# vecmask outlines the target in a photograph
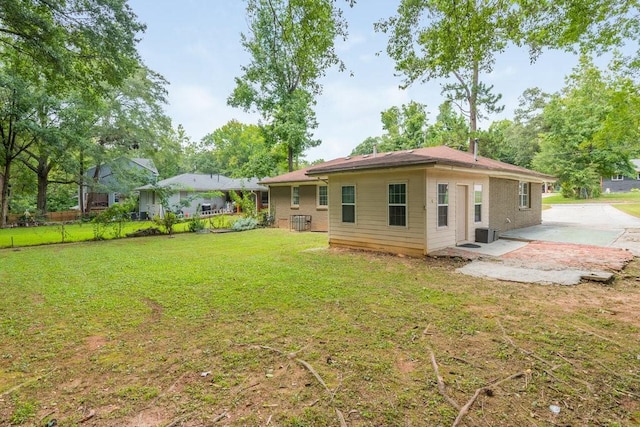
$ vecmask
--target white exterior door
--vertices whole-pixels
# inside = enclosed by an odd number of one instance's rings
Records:
[[[456,230],[456,243],[463,242],[468,240],[468,187],[465,185],[456,185],[456,220],[455,224]]]

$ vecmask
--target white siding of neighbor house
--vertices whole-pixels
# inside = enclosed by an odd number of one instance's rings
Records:
[[[425,253],[425,170],[404,171],[391,170],[366,173],[332,175],[329,180],[330,245],[374,250],[420,256]],[[407,226],[388,226],[388,185],[393,183],[407,183]],[[356,223],[342,223],[342,187],[346,185],[355,185],[355,208]]]
[[[468,174],[427,168],[427,253],[451,246],[461,242],[456,242],[456,230],[459,224],[456,224],[457,192],[457,185],[467,186],[467,241],[471,242],[475,241],[475,228],[488,227],[489,206],[489,177],[479,174]],[[437,187],[440,183],[449,185],[449,207],[448,226],[438,228],[437,223]],[[483,188],[483,197],[480,223],[474,223],[474,184],[481,184]]]

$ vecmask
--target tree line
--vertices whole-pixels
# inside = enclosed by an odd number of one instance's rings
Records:
[[[250,55],[228,99],[229,106],[261,114],[258,125],[232,121],[194,143],[180,125],[175,128],[163,110],[167,93],[165,78],[144,65],[136,46],[145,27],[124,0],[5,0],[0,7],[0,226],[5,224],[9,210],[35,209],[40,214],[72,205],[78,187],[96,180],[101,165],[120,156],[153,158],[163,178],[187,171],[263,178],[304,166],[304,151],[321,143],[312,133],[318,124],[313,107],[322,92],[322,79],[329,68],[347,69],[335,50],[336,41],[348,38],[348,24],[342,16],[343,7],[367,7],[363,2],[331,0],[246,0],[247,28],[239,43]],[[445,99],[433,124],[428,124],[426,106],[413,102],[381,112],[384,135],[367,137],[353,153],[443,144],[468,150],[472,139],[480,140],[481,154],[558,175],[567,194],[593,194],[598,176],[630,171],[629,159],[638,155],[638,84],[639,56],[616,57],[607,71],[596,68],[590,57],[639,40],[639,0],[501,0],[427,1],[399,0],[396,14],[375,24],[375,30],[388,35],[387,53],[394,61],[404,85],[440,83]],[[548,49],[581,51],[583,58],[559,94],[546,94],[536,87],[525,92],[514,118],[493,123],[487,130],[478,130],[478,119],[501,110],[500,96],[482,77],[493,70],[496,57],[511,45],[527,50],[533,62]],[[85,211],[83,194],[78,195],[80,211]],[[96,166],[93,177],[85,177],[90,166]]]

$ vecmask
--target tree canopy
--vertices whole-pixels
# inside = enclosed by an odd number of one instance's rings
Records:
[[[401,0],[396,15],[376,24],[376,29],[389,34],[387,52],[396,64],[396,69],[404,78],[403,83],[405,87],[417,82],[421,83],[436,79],[441,80],[443,92],[469,118],[471,138],[477,133],[477,121],[485,113],[499,112],[503,108],[499,103],[501,95],[493,93],[492,87],[482,82],[481,74],[492,72],[496,57],[510,46],[528,46],[531,60],[535,60],[545,48],[580,49],[586,52],[601,52],[613,46],[619,46],[629,39],[637,39],[639,33],[638,0],[592,0],[577,2],[572,0],[492,1],[464,0],[460,3],[441,0]]]
[[[138,66],[137,35],[145,30],[145,26],[139,22],[125,0],[3,0],[0,10],[0,50],[5,54],[10,52],[27,57],[40,74],[44,75],[49,83],[67,87],[82,83],[86,92],[100,92],[104,84],[117,85]]]
[[[314,110],[315,98],[322,90],[319,80],[329,68],[337,65],[342,69],[343,65],[335,52],[335,40],[339,37],[346,37],[346,23],[342,18],[341,11],[332,0],[247,0],[247,15],[250,33],[241,35],[241,44],[251,56],[251,62],[242,68],[243,75],[236,78],[236,87],[228,99],[230,105],[248,110],[254,109],[261,114],[270,130],[269,134],[277,143],[286,146],[289,170],[293,170],[295,160],[308,148],[319,145],[320,141],[313,139],[311,132],[317,125]]]

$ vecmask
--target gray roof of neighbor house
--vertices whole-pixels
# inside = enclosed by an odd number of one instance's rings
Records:
[[[146,170],[150,171],[153,175],[157,177],[159,173],[152,159],[142,158],[135,158],[119,157],[103,164],[110,165],[118,165],[122,166],[122,163],[127,162],[135,164]],[[89,176],[93,176],[95,172],[96,166],[94,165],[87,169],[85,175]]]
[[[158,187],[165,187],[177,189],[183,189],[191,191],[227,191],[234,190],[238,191],[242,190],[253,191],[267,191],[267,188],[258,184],[258,180],[254,178],[231,178],[217,174],[203,174],[185,173],[158,182],[154,185],[147,185],[137,188],[137,190],[149,190]]]
[[[130,160],[133,162],[138,164],[144,168],[148,169],[156,175],[160,174],[159,173],[152,159],[142,158],[131,158]]]
[[[632,159],[630,160],[634,168],[637,172],[640,172],[640,159]]]
[[[460,151],[446,146],[432,147],[367,155],[349,156],[321,164],[307,169],[306,174],[312,176],[321,176],[333,173],[353,172],[367,170],[383,169],[422,165],[445,166],[476,170],[480,170],[490,175],[534,178],[540,181],[554,181],[555,177],[521,167],[480,156],[475,157],[472,153]]]

